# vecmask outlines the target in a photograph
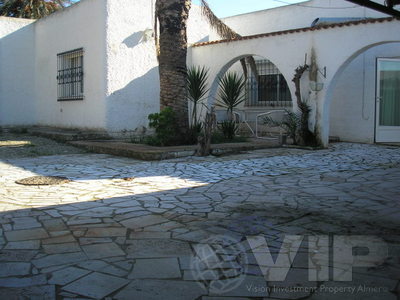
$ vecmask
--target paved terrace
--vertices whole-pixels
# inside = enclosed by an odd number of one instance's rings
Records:
[[[400,246],[399,230],[400,218],[400,148],[392,147],[341,143],[332,145],[330,149],[314,152],[292,149],[268,149],[228,157],[188,158],[157,162],[142,162],[131,159],[95,154],[76,154],[12,159],[0,161],[0,299],[16,299],[17,295],[32,299],[183,299],[399,299],[400,264],[399,260]],[[381,265],[368,268],[354,268],[352,282],[341,282],[330,280],[319,282],[308,281],[308,262],[307,237],[296,255],[281,243],[285,236],[296,234],[310,237],[324,235],[374,235],[385,239],[390,253]],[[276,255],[279,250],[294,263],[285,281],[272,282],[265,280],[245,236],[265,236],[272,253]],[[72,182],[56,186],[24,186],[16,184],[16,180],[35,175],[55,175],[68,177]],[[310,253],[310,260],[318,259],[318,250]],[[285,288],[298,287],[297,292]],[[356,293],[348,287],[357,287]],[[211,249],[210,256],[203,253]]]

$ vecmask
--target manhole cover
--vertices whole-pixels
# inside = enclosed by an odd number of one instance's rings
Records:
[[[71,181],[67,178],[66,177],[54,176],[34,176],[32,177],[26,178],[16,181],[15,183],[22,185],[57,185],[67,183]]]

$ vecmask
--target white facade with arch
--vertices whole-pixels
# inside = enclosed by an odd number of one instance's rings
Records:
[[[138,133],[147,125],[147,115],[159,111],[159,80],[155,47],[151,35],[154,19],[154,0],[82,0],[77,4],[38,21],[22,20],[0,17],[0,126],[32,125],[103,130],[115,135]],[[226,18],[225,22],[245,38],[230,42],[208,42],[220,39],[209,27],[196,5],[191,9],[189,21],[189,43],[195,45],[189,49],[188,65],[204,65],[210,68],[210,93],[208,103],[212,103],[217,90],[217,78],[242,57],[252,55],[264,58],[274,63],[286,80],[294,101],[294,86],[291,81],[295,68],[304,63],[307,54],[309,64],[312,50],[316,55],[316,61],[321,71],[326,68],[326,78],[319,73],[318,81],[324,84],[322,91],[314,92],[309,90],[306,73],[303,88],[303,98],[309,98],[316,109],[316,120],[323,143],[327,145],[329,135],[338,136],[341,140],[371,143],[375,142],[376,59],[380,57],[400,58],[399,20],[390,19],[373,20],[387,16],[342,0],[311,0],[294,5]],[[57,101],[57,53],[84,47],[84,101]],[[319,28],[311,28],[311,23],[318,18],[327,24]],[[348,25],[339,24],[348,20]]]
[[[303,97],[315,101],[317,125],[323,143],[327,146],[330,127],[333,132],[341,133],[336,127],[347,128],[347,133],[341,136],[343,140],[373,143],[375,139],[375,131],[368,127],[370,123],[356,130],[352,130],[353,122],[359,121],[352,110],[346,110],[346,105],[340,105],[341,101],[335,97],[346,97],[349,101],[355,95],[367,92],[368,105],[374,107],[375,103],[375,90],[352,90],[351,85],[357,83],[357,78],[353,78],[349,81],[340,80],[342,74],[354,59],[368,50],[381,45],[387,45],[381,47],[380,51],[369,57],[369,66],[376,61],[377,57],[400,58],[400,39],[398,34],[400,22],[391,18],[378,21],[373,20],[365,21],[353,21],[344,26],[340,25],[331,25],[314,29],[308,28],[291,31],[284,31],[274,34],[257,35],[230,42],[213,42],[196,45],[191,51],[191,60],[192,64],[206,65],[210,67],[211,88],[209,98],[209,103],[213,102],[217,86],[216,78],[222,74],[231,66],[233,62],[249,54],[265,57],[276,65],[289,83],[293,77],[295,68],[305,62],[305,54],[307,54],[309,64],[312,51],[316,53],[316,62],[320,69],[326,68],[326,77],[323,77],[320,72],[318,81],[324,84],[324,88],[318,92],[303,89]],[[337,104],[340,106],[335,110],[336,114],[332,119],[338,124],[330,124],[331,108]],[[374,79],[376,70],[369,67],[368,72]],[[294,84],[288,84],[293,96],[294,94]],[[355,105],[362,109],[362,103],[356,103]],[[343,89],[343,94],[338,93],[336,89]],[[359,69],[360,64],[351,66]],[[375,115],[371,114],[371,119],[375,120]],[[368,85],[371,87],[371,80]]]

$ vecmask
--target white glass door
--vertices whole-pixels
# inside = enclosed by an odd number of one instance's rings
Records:
[[[385,59],[378,59],[377,68],[377,87],[376,110],[376,142],[400,142],[400,59]]]

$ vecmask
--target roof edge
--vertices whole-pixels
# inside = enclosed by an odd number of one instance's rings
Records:
[[[396,20],[399,22],[400,18],[392,17],[387,17],[385,18],[376,18],[345,22],[329,24],[330,25],[319,25],[312,27],[306,27],[266,33],[251,35],[247,36],[243,36],[239,38],[218,40],[193,44],[191,47],[199,47],[218,44],[233,42],[245,40],[255,39],[281,35],[285,35],[303,32],[325,30],[340,27],[351,26],[355,26],[365,24],[369,24],[389,22]]]

